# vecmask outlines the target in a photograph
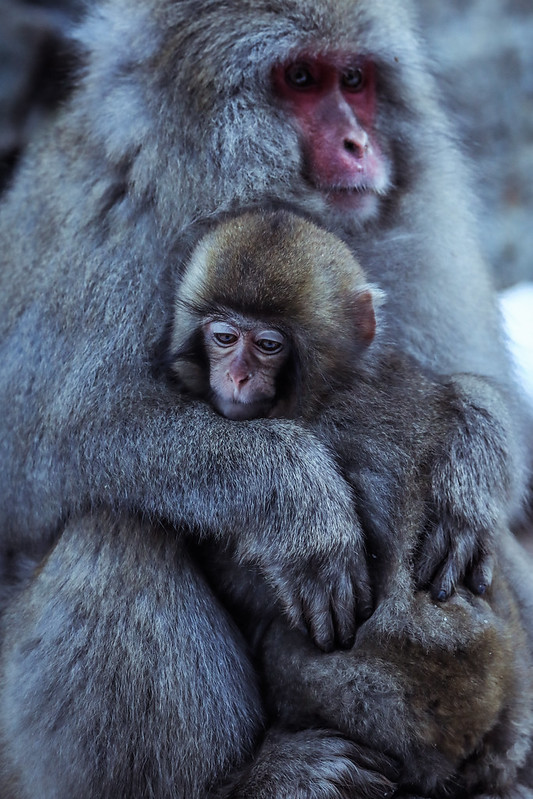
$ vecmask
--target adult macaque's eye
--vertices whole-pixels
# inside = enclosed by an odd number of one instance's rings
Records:
[[[287,83],[293,88],[299,90],[305,90],[315,85],[316,81],[308,65],[304,63],[296,63],[287,67],[285,71],[285,78]]]
[[[357,67],[352,67],[343,71],[341,82],[343,87],[348,91],[356,92],[363,88],[364,81],[364,77],[362,69]]]

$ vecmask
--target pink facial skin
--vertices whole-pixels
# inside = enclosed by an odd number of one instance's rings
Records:
[[[387,190],[389,183],[389,164],[382,154],[374,133],[374,123],[376,108],[375,71],[371,60],[341,53],[329,53],[316,57],[303,54],[291,61],[275,67],[272,76],[274,91],[293,119],[300,133],[308,180],[336,207],[364,212],[369,203]]]
[[[241,325],[224,321],[210,320],[203,327],[205,345],[210,367],[211,400],[215,408],[227,418],[237,420],[251,419],[268,415],[276,401],[276,379],[281,368],[288,356],[289,345],[282,333],[259,324]]]

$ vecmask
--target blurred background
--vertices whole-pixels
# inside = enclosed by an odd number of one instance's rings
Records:
[[[421,25],[431,53],[437,61],[440,84],[449,109],[456,119],[461,141],[474,166],[482,207],[481,230],[485,252],[494,270],[498,287],[503,288],[525,279],[533,280],[533,0],[417,0]]]

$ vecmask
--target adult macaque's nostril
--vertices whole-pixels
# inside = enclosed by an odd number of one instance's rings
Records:
[[[364,154],[365,150],[367,147],[367,141],[360,141],[349,138],[345,138],[343,143],[344,145],[344,149],[355,156],[361,158]]]

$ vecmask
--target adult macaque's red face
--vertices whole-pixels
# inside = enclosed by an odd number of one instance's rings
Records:
[[[371,61],[347,54],[335,53],[309,57],[304,54],[293,60],[275,67],[273,71],[273,88],[293,118],[300,132],[307,179],[336,206],[359,211],[364,215],[372,212],[377,195],[384,193],[389,185],[389,163],[382,153],[374,135],[374,125],[376,109],[375,72]]]

